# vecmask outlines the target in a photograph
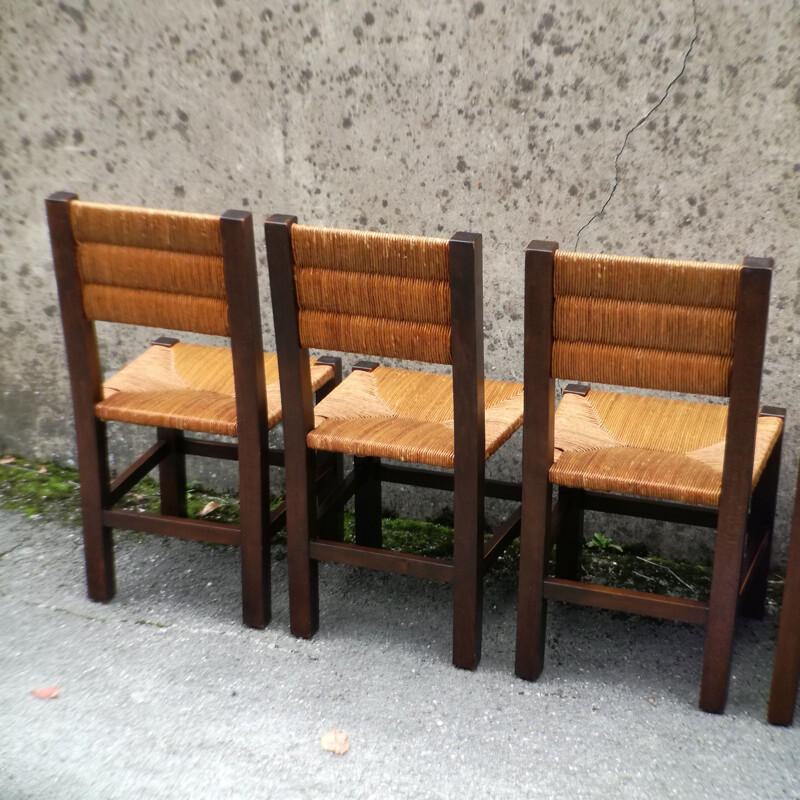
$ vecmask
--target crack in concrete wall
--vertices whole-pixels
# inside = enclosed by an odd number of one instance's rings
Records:
[[[626,132],[622,145],[616,155],[614,163],[614,183],[608,196],[599,211],[595,212],[585,224],[578,231],[573,249],[577,251],[581,235],[592,223],[596,219],[603,214],[614,196],[619,184],[619,161],[625,150],[630,136],[645,123],[666,100],[673,86],[678,82],[685,72],[689,58],[699,35],[696,0],[692,0],[694,34],[684,55],[680,71],[668,84],[662,96],[636,124]]]

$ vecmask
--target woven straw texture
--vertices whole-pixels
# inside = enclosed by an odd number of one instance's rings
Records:
[[[88,319],[118,322],[225,336],[229,335],[219,218],[215,216],[162,211],[73,201],[70,205],[78,268],[83,289],[84,310]]]
[[[308,444],[311,448],[452,468],[454,463],[454,434],[452,382],[451,376],[378,367],[373,372],[355,371],[315,407],[315,428],[308,436]],[[522,384],[485,381],[485,458],[489,458],[521,424],[523,408]]]
[[[96,416],[102,420],[110,420],[231,436],[237,436],[237,419],[231,351],[226,348],[178,343],[170,347],[154,345],[103,384],[104,399],[96,405]],[[274,354],[264,354],[265,375],[269,429],[279,423],[282,417],[277,358]],[[315,365],[312,358],[311,377],[314,392],[333,377],[333,368],[326,365]]]
[[[723,396],[727,396],[732,357],[736,302],[741,266],[737,265],[602,255],[557,251],[555,255],[553,345],[552,375],[556,378]]]
[[[721,487],[727,418],[727,406],[591,390],[586,397],[566,392],[555,415],[554,463],[550,470],[550,481],[568,487],[626,494],[711,506],[718,506]],[[752,486],[757,483],[770,453],[782,429],[782,420],[774,417],[760,417],[758,421]]]
[[[369,354],[437,363],[450,363],[449,242],[444,239],[293,225],[291,234],[298,305],[300,338],[303,347]]]

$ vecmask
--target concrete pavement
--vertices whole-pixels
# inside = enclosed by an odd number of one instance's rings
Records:
[[[329,564],[321,568],[322,619],[319,633],[309,642],[289,634],[285,550],[274,550],[274,620],[264,632],[247,629],[240,622],[237,551],[131,534],[117,536],[118,596],[108,605],[95,604],[85,598],[80,531],[0,511],[0,797],[4,800],[27,798],[414,798],[800,798],[800,726],[783,730],[766,725],[765,714],[776,619],[741,623],[727,714],[706,715],[697,709],[703,631],[690,626],[551,604],[546,670],[535,685],[513,677],[515,585],[506,575],[493,573],[487,577],[483,661],[474,674],[450,666],[450,587]],[[321,749],[319,736],[334,726],[349,731],[351,750],[338,757]],[[29,694],[33,688],[58,684],[61,697],[40,701]]]

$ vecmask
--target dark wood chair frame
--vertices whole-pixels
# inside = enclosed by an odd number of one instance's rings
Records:
[[[780,619],[772,676],[767,718],[770,723],[778,725],[790,725],[793,718],[800,679],[800,471],[799,469],[796,489]]]
[[[249,212],[228,211],[220,217],[225,286],[229,309],[230,342],[233,361],[238,436],[236,442],[203,440],[185,435],[183,430],[158,427],[156,443],[112,481],[109,473],[106,423],[96,417],[95,404],[103,399],[100,357],[94,322],[85,316],[70,217],[70,203],[78,195],[59,191],[46,200],[74,410],[78,455],[85,558],[89,598],[104,602],[113,599],[116,589],[112,529],[116,528],[213,543],[239,545],[241,550],[243,621],[251,627],[264,628],[271,617],[270,536],[283,527],[286,513],[283,503],[270,514],[269,465],[283,466],[283,451],[269,448],[261,321],[252,217]],[[240,524],[234,525],[187,517],[187,490],[185,457],[189,455],[238,461],[239,474]],[[155,467],[160,471],[160,515],[114,508],[117,503]],[[341,359],[329,359],[337,377],[316,393],[323,397],[341,376]],[[322,492],[341,466],[329,459],[327,476],[320,476]],[[179,340],[163,337],[153,343],[171,347]]]
[[[734,337],[734,353],[729,392],[728,430],[736,433],[726,438],[721,496],[718,508],[639,498],[559,487],[558,504],[553,508],[549,471],[553,462],[555,386],[551,373],[554,256],[558,243],[534,241],[526,249],[525,298],[523,473],[519,598],[516,655],[516,675],[534,681],[542,670],[547,599],[562,601],[707,625],[699,705],[706,711],[722,713],[725,706],[737,609],[751,617],[763,616],[781,453],[781,438],[776,443],[751,497],[751,488],[757,418],[759,414],[785,418],[785,409],[758,406],[772,269],[772,259],[746,258],[741,274]],[[708,603],[579,582],[584,509],[717,528],[710,599]],[[555,578],[547,575],[549,555],[556,541]],[[589,387],[573,384],[564,390],[585,394]]]
[[[308,351],[300,345],[290,228],[297,220],[295,216],[275,215],[266,220],[265,229],[283,403],[286,463],[287,522],[291,632],[297,636],[311,638],[319,624],[318,561],[336,562],[454,583],[453,664],[473,670],[480,660],[482,621],[484,566],[497,558],[519,532],[519,511],[512,515],[489,541],[484,543],[484,496],[520,501],[519,484],[485,479],[483,331],[482,318],[482,242],[479,234],[457,233],[450,240],[451,335],[455,444],[455,466],[452,473],[426,468],[388,464],[375,457],[356,457],[353,469],[319,508],[319,520],[354,496],[355,514],[355,544],[321,539],[314,526],[316,501],[313,479],[315,458],[322,454],[307,447],[306,436],[314,428],[314,414],[310,399]],[[382,549],[381,486],[382,481],[454,492],[454,558],[440,559]],[[375,369],[376,362],[358,362],[353,369]]]

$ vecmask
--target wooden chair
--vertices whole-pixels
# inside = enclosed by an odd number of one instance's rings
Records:
[[[265,230],[283,398],[288,507],[287,516],[291,630],[296,636],[311,637],[318,627],[318,561],[335,561],[454,583],[453,660],[458,667],[474,669],[480,658],[483,567],[486,559],[494,558],[518,530],[518,519],[511,519],[489,543],[484,544],[484,489],[489,496],[519,497],[518,487],[484,479],[484,462],[521,424],[521,384],[484,381],[483,365],[481,236],[459,232],[451,240],[320,228],[296,224],[296,217],[274,216],[267,219]],[[454,559],[440,560],[381,549],[381,483],[387,481],[454,490]],[[355,455],[354,468],[342,485],[336,499],[340,504],[355,494],[355,543],[321,541],[314,526],[314,451],[330,451]],[[350,375],[313,410],[309,400],[308,347],[451,365],[452,376],[392,368],[359,361]],[[382,463],[382,459],[453,469],[454,474]]]
[[[770,723],[778,725],[790,725],[792,721],[796,702],[800,677],[800,470],[798,476],[785,577],[785,581],[777,642],[773,668],[767,718]]]
[[[282,524],[284,513],[280,508],[270,522],[267,431],[282,419],[276,356],[263,353],[252,220],[250,213],[230,210],[220,217],[80,202],[75,194],[60,192],[49,197],[46,203],[65,339],[76,426],[88,592],[93,600],[109,601],[115,593],[112,529],[117,528],[241,546],[243,618],[250,627],[264,627],[270,618],[270,532]],[[240,525],[187,518],[185,455],[189,454],[239,461]],[[229,337],[231,349],[183,343],[164,336],[104,384],[94,323],[100,320]],[[107,455],[106,422],[112,420],[156,427],[158,441],[111,483]],[[115,504],[157,465],[160,476],[161,515],[114,508]],[[320,388],[334,380],[335,366],[319,365],[309,368],[313,388]],[[184,430],[239,438],[237,442],[201,440],[184,436]],[[282,454],[277,452],[271,460],[280,464]]]
[[[743,266],[561,252],[555,242],[531,242],[526,253],[525,424],[523,438],[523,492],[516,672],[522,678],[536,680],[542,667],[546,598],[707,625],[700,705],[706,711],[724,711],[737,606],[755,617],[763,613],[780,457],[784,410],[758,407],[772,263],[769,259],[746,258]],[[578,582],[584,508],[717,528],[710,601],[706,603]],[[729,398],[728,405],[601,391],[578,385],[567,386],[557,412],[553,412],[555,378]],[[558,535],[554,577],[547,576],[551,526]],[[551,518],[551,484],[559,485],[558,502]]]

